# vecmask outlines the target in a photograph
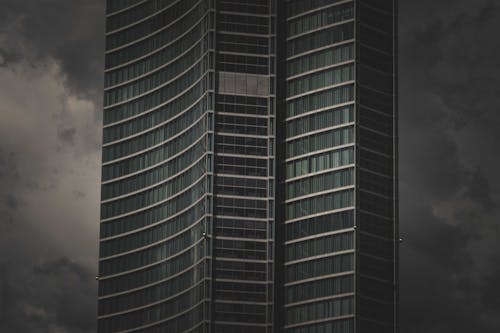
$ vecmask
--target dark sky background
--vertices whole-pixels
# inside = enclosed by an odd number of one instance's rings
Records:
[[[104,0],[0,0],[0,333],[95,333],[97,257],[103,58]],[[499,227],[500,163],[500,2],[483,0],[400,0],[400,174],[401,232],[404,239],[401,252],[401,333],[407,333],[500,333],[500,231]]]

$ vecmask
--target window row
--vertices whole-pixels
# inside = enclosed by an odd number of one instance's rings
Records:
[[[202,103],[205,110],[208,108],[212,100],[211,94],[202,97],[207,91],[207,75],[203,79],[180,95],[160,107],[133,118],[112,126],[104,128],[104,134],[103,136],[104,142],[110,142],[141,132],[167,120],[186,109],[193,107],[196,102]],[[137,115],[141,112],[138,108],[135,110],[129,110],[129,113],[123,114],[115,112],[104,112],[103,116],[104,125],[120,121]]]
[[[218,197],[216,201],[215,212],[217,215],[236,216],[250,217],[263,218],[267,218],[267,200],[260,200],[246,199],[232,198]]]
[[[319,238],[311,239],[286,245],[285,254],[285,260],[289,261],[293,261],[325,254],[353,249],[354,243],[354,235],[351,231],[347,233],[338,234]]]
[[[286,2],[286,9],[287,17],[290,17],[325,6],[331,5],[344,0],[293,0]]]
[[[131,82],[106,91],[104,95],[104,106],[107,106],[128,100],[152,90],[172,80],[177,80],[179,75],[191,68],[195,66],[199,66],[203,72],[211,68],[209,61],[213,61],[209,54],[202,57],[201,43],[199,45],[192,49],[186,54],[159,70]]]
[[[347,165],[354,163],[354,148],[350,147],[351,148],[346,148],[332,151],[292,161],[286,164],[286,175],[287,179],[301,176],[310,173],[318,172]]]
[[[354,280],[353,275],[348,275],[335,278],[324,279],[302,284],[291,286],[286,288],[286,303],[293,303],[336,295],[350,293],[354,292]]]
[[[286,224],[285,229],[286,236],[286,241],[292,240],[329,232],[350,228],[354,225],[354,211],[352,210],[324,215],[311,218],[292,223]]]
[[[287,61],[287,76],[294,76],[302,73],[329,66],[355,59],[354,58],[354,45],[351,43],[349,44],[327,49]]]
[[[292,96],[297,95],[318,89],[327,87],[332,85],[336,85],[345,82],[354,80],[354,65],[352,64],[336,68],[328,69],[324,71],[315,73],[289,81],[287,84],[287,96]]]
[[[291,117],[312,111],[328,107],[331,107],[336,105],[353,101],[354,97],[354,88],[352,84],[347,85],[307,95],[287,102],[287,117]]]
[[[269,66],[270,58],[260,56],[244,55],[221,53],[217,53],[217,66],[218,70],[226,72],[230,72],[254,74],[267,75],[269,74]]]
[[[266,322],[266,309],[265,305],[259,305],[239,303],[222,303],[216,302],[215,309],[215,321],[222,321],[242,323],[254,323],[261,324]]]
[[[326,128],[340,125],[354,121],[354,106],[350,105],[345,107],[327,110],[291,120],[286,123],[286,132],[288,138],[314,131],[320,130]]]
[[[287,332],[292,333],[354,333],[354,319],[346,319],[344,320],[337,320],[324,323],[315,324],[311,325],[287,329]],[[377,330],[368,330],[371,332],[377,332]]]
[[[354,168],[350,168],[334,172],[304,178],[287,184],[286,187],[286,199],[291,199],[308,195],[315,193],[333,189],[347,186],[354,185]]]
[[[220,279],[244,280],[261,281],[265,281],[267,277],[267,264],[264,263],[250,262],[232,261],[222,260],[216,260],[216,269],[215,276]],[[244,300],[249,301],[248,298]]]
[[[205,110],[199,105],[193,108],[180,115],[175,119],[153,130],[139,136],[134,137],[131,139],[103,147],[102,158],[103,163],[107,162],[136,153],[154,146],[161,143],[165,144],[165,140],[175,140],[176,135],[199,122],[206,121],[204,116]]]
[[[260,179],[237,178],[227,177],[222,177],[218,176],[220,177],[216,177],[216,194],[229,195],[245,196],[254,197],[267,197],[267,181]]]
[[[208,79],[213,75],[202,72],[200,62],[198,64],[185,73],[174,81],[169,83],[168,85],[135,99],[110,107],[103,112],[106,114],[112,114],[107,117],[116,118],[120,120],[137,115],[145,111],[147,111],[171,100],[175,97],[184,92],[192,86],[200,82],[204,83],[206,90],[213,84]]]
[[[195,9],[185,16],[177,23],[160,32],[141,41],[113,52],[106,55],[105,60],[106,68],[112,68],[123,64],[148,54],[156,50],[175,42],[177,38],[197,25],[198,21],[200,21],[199,28],[198,39],[202,38],[202,33],[208,30],[209,26],[209,16],[207,15],[206,0],[203,0]]]
[[[220,0],[217,2],[218,10],[223,11],[234,12],[238,13],[261,14],[268,14],[270,9],[269,6],[269,0],[240,0],[236,1],[232,0]]]
[[[261,115],[268,115],[268,98],[262,97],[251,96],[231,95],[217,94],[216,99],[216,103],[217,111],[223,112],[234,113],[250,114]]]
[[[192,113],[194,109],[203,112],[213,108],[213,94],[209,93],[205,93],[203,83],[200,83],[188,91],[182,96],[163,106],[153,111],[125,122],[109,127],[104,128],[103,135],[103,142],[107,143],[126,138],[160,125],[164,124],[176,116],[186,113]]]
[[[286,157],[289,158],[306,154],[316,151],[352,143],[354,139],[354,128],[351,126],[316,134],[305,137],[302,137],[296,140],[286,143]]]
[[[217,239],[215,244],[217,256],[223,258],[231,258],[253,260],[267,260],[267,243],[263,242],[237,240]]]
[[[201,239],[205,227],[201,224],[197,224],[192,228],[179,235],[174,238],[155,246],[135,252],[102,261],[99,264],[99,273],[105,275],[112,275],[128,271],[163,261],[167,261]]]
[[[106,22],[106,30],[107,32],[116,30],[122,27],[132,24],[161,10],[179,0],[151,0],[147,1],[140,5],[132,8],[121,13],[116,14],[108,18]],[[119,2],[129,2],[132,4],[138,2],[134,0],[111,0],[107,2],[108,12],[116,11],[116,10],[122,8],[115,5]]]
[[[132,230],[139,228],[161,221],[179,212],[188,207],[202,197],[206,193],[205,189],[206,185],[203,181],[195,185],[194,187],[183,193],[174,199],[140,212],[108,222],[102,222],[105,223],[128,225],[126,226],[119,226],[115,228],[123,229],[128,228]]]
[[[270,21],[269,17],[263,17],[247,15],[241,15],[242,13],[237,14],[235,13],[227,14],[229,13],[222,13],[217,15],[217,31],[224,31],[266,35],[269,34],[270,27],[269,21]]]
[[[101,196],[102,200],[106,200],[115,197],[130,193],[158,183],[175,175],[185,169],[195,161],[197,161],[206,151],[204,144],[204,139],[174,159],[171,160],[145,172],[113,182],[101,185]]]
[[[191,249],[167,262],[162,262],[153,266],[127,274],[104,280],[100,279],[99,282],[99,296],[104,296],[122,292],[126,292],[132,289],[138,288],[164,280],[189,268],[202,259],[205,255],[205,251],[204,242],[202,242]]]
[[[204,160],[200,160],[198,164],[187,170],[181,174],[167,182],[146,191],[142,192],[121,199],[101,204],[101,219],[104,219],[120,215],[150,206],[176,196],[177,194],[196,183],[202,181],[204,181],[203,176],[206,172],[206,165]]]
[[[167,10],[162,11],[152,16],[147,19],[136,24],[131,27],[126,28],[106,36],[106,49],[109,50],[114,49],[123,45],[131,43],[137,40],[158,32],[160,29],[164,29],[170,25],[183,24],[179,22],[173,22],[178,18],[182,17],[195,8],[200,0],[183,0],[175,3]]]
[[[250,158],[243,157],[223,156],[216,156],[216,160],[215,162],[218,173],[223,174],[245,175],[250,176],[254,176],[267,177],[268,163],[268,159]]]
[[[216,115],[216,132],[236,133],[240,134],[261,135],[268,135],[268,121],[266,118],[248,117],[243,116],[221,115]]]
[[[218,153],[233,154],[246,155],[267,156],[268,152],[268,140],[259,138],[247,137],[240,137],[224,135],[216,135],[215,143],[216,145],[216,152]]]
[[[209,324],[207,324],[207,317],[209,300],[206,300],[187,312],[172,319],[167,321],[161,321],[155,325],[142,330],[142,333],[154,333],[177,332],[203,333],[209,331]]]
[[[294,307],[286,311],[286,324],[293,324],[312,321],[322,319],[339,317],[354,314],[354,300],[351,296],[347,298],[344,298],[331,300],[315,303]]]
[[[100,319],[98,323],[99,327],[99,331],[106,332],[117,332],[157,322],[185,311],[205,298],[205,285],[201,283],[201,285],[172,300],[155,305],[144,309],[107,318]]]
[[[218,86],[220,94],[252,95],[259,96],[268,96],[270,92],[271,79],[268,76],[227,72],[219,72],[219,77]]]
[[[143,306],[168,298],[181,292],[193,286],[203,278],[204,272],[204,264],[200,264],[195,267],[174,278],[153,286],[126,294],[114,297],[99,300],[99,314],[100,316],[123,311]]]
[[[353,3],[350,3],[327,8],[323,10],[306,16],[302,16],[296,19],[287,22],[287,34],[289,37],[319,28],[325,26],[346,20],[354,18],[354,7]]]
[[[206,214],[202,204],[198,204],[187,211],[156,226],[126,236],[105,241],[101,241],[100,246],[100,256],[102,258],[133,250],[139,248],[161,241],[189,227],[194,223],[202,223],[205,221],[200,219]],[[107,237],[103,235],[102,238]]]
[[[267,222],[263,221],[251,220],[244,220],[229,218],[218,217],[215,221],[216,227],[221,229],[231,229],[235,230],[238,229],[245,230],[262,232],[266,232],[268,227]],[[260,238],[259,236],[254,238]]]
[[[287,56],[290,57],[296,55],[319,48],[341,42],[350,39],[354,38],[354,24],[352,22],[320,31],[297,38],[287,42]]]
[[[260,302],[266,302],[266,293],[267,289],[265,285],[261,284],[247,283],[230,282],[226,282],[216,281],[215,284],[215,295],[216,299],[223,300],[236,301],[240,300],[245,299],[249,301]]]
[[[354,270],[354,254],[345,254],[341,255],[323,258],[299,263],[285,267],[285,276],[286,282],[293,282],[321,276],[341,273],[346,272],[350,272]]]
[[[261,37],[241,35],[224,33],[219,33],[217,36],[217,50],[219,51],[256,54],[268,55],[270,50],[269,49],[269,37]]]
[[[204,122],[200,122],[172,141],[153,149],[132,157],[108,165],[104,165],[102,169],[102,176],[104,181],[123,176],[157,164],[171,157],[185,149],[191,144],[206,134],[206,125]]]
[[[354,192],[353,190],[345,190],[347,191],[336,192],[327,194],[305,199],[286,204],[286,219],[293,219],[328,211],[333,210],[350,207],[354,204],[353,196]]]
[[[183,36],[168,47],[160,50],[151,55],[132,63],[105,73],[104,84],[105,82],[105,87],[111,87],[134,79],[154,71],[158,68],[163,66],[181,57],[194,48],[200,48],[201,52],[209,48],[205,47],[210,44],[210,40],[214,36],[210,33],[203,33],[202,29],[199,25]]]

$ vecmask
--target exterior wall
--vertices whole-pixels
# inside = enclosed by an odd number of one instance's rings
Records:
[[[99,281],[98,332],[148,332],[339,333],[398,332],[398,276],[397,131],[396,0],[107,0],[107,15]]]
[[[274,200],[275,179],[274,175],[275,153],[275,55],[274,0],[242,0],[238,1],[216,0],[217,18],[216,54],[217,90],[215,112],[215,203],[214,207],[215,237],[214,297],[213,332],[224,333],[240,332],[245,333],[273,332],[274,254]]]
[[[355,100],[355,9],[353,1],[333,1],[329,0],[305,1],[286,1],[286,101],[284,110],[286,119],[285,146],[285,209],[284,289],[283,293],[285,310],[284,326],[286,332],[354,332],[355,296],[355,124],[356,107]]]
[[[397,266],[399,236],[397,226],[397,74],[396,62],[397,33],[396,2],[392,0],[356,0],[356,29],[357,47],[356,51],[357,81],[357,125],[356,129],[357,189],[357,256],[357,331],[361,333],[378,332],[384,333],[397,332],[398,328],[397,317],[397,285],[398,281]]]
[[[209,240],[212,200],[212,180],[210,164],[210,114],[213,114],[214,94],[214,13],[208,0],[178,0],[126,1],[108,0],[106,47],[101,219],[100,242],[98,332],[178,332],[183,331],[208,332],[211,292],[211,257]]]
[[[396,29],[395,0],[362,1],[288,0],[281,12],[286,14],[286,70],[286,82],[283,87],[286,102],[283,109],[286,114],[286,132],[281,136],[286,145],[284,155],[285,164],[284,215],[284,287],[282,295],[285,309],[284,331],[304,333],[309,332],[397,332],[397,263],[398,251],[397,208],[397,132]]]

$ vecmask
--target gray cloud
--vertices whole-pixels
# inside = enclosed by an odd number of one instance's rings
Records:
[[[92,97],[96,102],[100,101],[103,63],[104,31],[104,11],[105,1],[99,0],[73,1],[55,0],[26,0],[22,1],[12,0],[3,0],[0,15],[0,33],[3,37],[3,46],[0,46],[0,51],[6,63],[15,62],[28,57],[34,62],[44,58],[55,59],[60,65],[63,71],[68,77],[68,83],[73,93]]]
[[[103,1],[8,1],[3,1],[0,19],[0,128],[0,331],[22,333],[86,333],[95,332],[96,299],[97,237],[98,232],[101,95],[102,77]]]
[[[500,279],[500,272],[492,266],[493,259],[500,250],[497,222],[500,218],[496,204],[499,194],[500,177],[494,170],[500,163],[500,158],[491,154],[491,143],[500,141],[498,130],[499,116],[496,109],[499,104],[497,74],[500,68],[495,56],[500,50],[500,44],[492,41],[490,31],[498,31],[500,14],[492,2],[480,1],[473,6],[467,1],[426,1],[412,2],[408,0],[401,3],[400,127],[401,173],[401,227],[406,241],[402,248],[401,267],[401,311],[402,332],[415,333],[480,331],[485,332],[498,332],[500,328],[494,307],[497,298],[494,294],[486,295],[484,290],[491,281]]]

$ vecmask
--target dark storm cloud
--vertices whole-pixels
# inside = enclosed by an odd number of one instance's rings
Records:
[[[0,279],[0,332],[25,333],[95,333],[96,313],[96,265],[97,249],[100,125],[103,58],[104,0],[73,1],[63,0],[3,0],[0,7]]]
[[[70,1],[66,0],[3,0],[0,12],[0,33],[5,34],[3,43],[0,47],[0,54],[5,65],[25,59],[28,52],[31,61],[36,63],[39,58],[53,58],[60,62],[63,72],[68,76],[70,85],[75,93],[94,97],[96,101],[100,100],[103,63],[102,65],[104,42],[104,21],[103,17],[105,1],[101,0]]]
[[[401,228],[405,241],[401,255],[401,310],[402,333],[436,333],[481,331],[491,333],[500,331],[498,311],[494,306],[498,301],[498,288],[489,288],[500,276],[497,259],[500,248],[497,240],[500,235],[497,226],[500,217],[495,203],[499,195],[500,176],[494,171],[500,164],[500,159],[485,148],[500,142],[498,106],[500,102],[498,75],[500,68],[497,57],[500,52],[500,43],[491,38],[491,32],[500,29],[500,12],[491,2],[477,1],[472,7],[470,1],[407,1],[401,1],[400,32],[400,88]]]
[[[24,270],[15,267],[13,273],[11,268],[3,266],[0,270],[3,274],[0,289],[2,293],[2,301],[6,306],[2,310],[3,319],[0,323],[0,331],[5,332],[27,333],[36,332],[65,332],[86,333],[94,331],[95,313],[85,309],[93,309],[96,297],[92,280],[92,273],[80,265],[65,258],[60,258],[53,261],[41,263]],[[22,284],[19,283],[18,278],[22,278]]]

